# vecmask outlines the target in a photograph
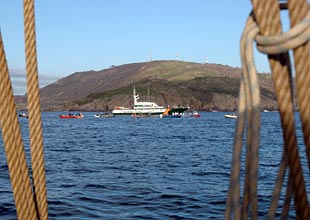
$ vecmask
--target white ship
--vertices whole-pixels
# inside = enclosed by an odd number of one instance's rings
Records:
[[[113,115],[158,115],[163,114],[166,110],[166,108],[162,106],[160,106],[153,102],[139,102],[139,95],[136,94],[135,88],[134,86],[133,92],[134,104],[133,109],[131,109],[129,108],[116,106],[112,111]]]

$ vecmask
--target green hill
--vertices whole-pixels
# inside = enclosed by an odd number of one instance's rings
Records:
[[[98,71],[78,72],[57,81],[45,87],[40,90],[41,98],[41,102],[43,110],[79,110],[96,111],[111,110],[115,106],[119,106],[132,107],[133,103],[132,92],[134,85],[141,101],[152,101],[164,106],[171,105],[185,105],[198,110],[208,110],[231,111],[236,110],[239,89],[240,83],[241,69],[219,64],[203,64],[180,61],[151,61],[153,62],[136,63],[117,66]],[[261,90],[262,108],[275,109],[277,108],[270,74],[259,74]],[[19,108],[25,108],[25,104],[21,100],[18,104]]]

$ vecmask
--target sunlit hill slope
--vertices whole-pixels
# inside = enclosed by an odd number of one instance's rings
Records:
[[[204,64],[180,61],[154,61],[150,62],[135,63],[112,67],[98,71],[76,72],[53,83],[45,87],[40,90],[42,110],[45,111],[73,110],[82,111],[101,111],[112,110],[114,106],[119,106],[132,107],[133,103],[132,92],[134,85],[141,101],[153,101],[164,106],[170,105],[175,106],[180,105],[184,105],[197,110],[205,110],[232,111],[236,110],[240,83],[241,69],[219,64]],[[259,74],[260,85],[261,89],[261,108],[273,110],[277,108],[272,82],[270,74]],[[16,97],[18,109],[26,109],[25,97]]]

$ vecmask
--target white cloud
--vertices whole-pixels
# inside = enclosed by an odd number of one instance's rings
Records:
[[[12,82],[13,92],[14,90],[14,95],[23,95],[25,94],[27,90],[26,71],[25,69],[19,68],[13,68],[9,70],[10,74],[10,78]],[[44,87],[56,81],[59,77],[58,77],[51,75],[40,75],[39,73],[39,80],[40,88]]]
[[[9,70],[11,82],[12,84],[14,95],[24,95],[26,92],[26,73],[25,69],[15,68]]]

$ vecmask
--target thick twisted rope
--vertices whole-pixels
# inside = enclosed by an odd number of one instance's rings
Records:
[[[258,13],[255,18],[252,14],[248,20],[241,41],[241,55],[243,67],[243,75],[240,88],[239,107],[239,116],[236,128],[230,185],[227,198],[227,206],[225,214],[225,219],[230,219],[232,212],[235,219],[248,219],[248,209],[251,205],[251,219],[258,219],[257,206],[256,183],[257,173],[258,146],[259,130],[255,126],[260,124],[259,116],[252,114],[254,107],[259,105],[259,95],[254,98],[255,90],[254,88],[259,89],[258,84],[251,75],[256,76],[254,62],[252,62],[253,57],[251,45],[254,39],[257,41],[259,50],[269,54],[275,54],[269,56],[271,67],[273,71],[273,77],[279,104],[285,144],[281,163],[274,191],[271,205],[268,215],[268,219],[275,219],[275,214],[284,177],[287,165],[289,165],[290,169],[289,178],[285,200],[282,211],[282,218],[285,219],[288,215],[291,195],[294,195],[295,207],[298,219],[310,219],[309,216],[307,197],[297,148],[297,144],[294,124],[291,70],[287,52],[290,49],[298,47],[309,40],[309,15],[303,16],[303,20],[299,19],[299,23],[288,32],[281,35],[281,30],[279,14],[279,6],[277,1],[268,1],[253,1],[254,12]],[[242,145],[242,134],[244,129],[245,111],[248,119],[246,172],[242,210],[240,208],[240,185],[239,181],[240,177],[240,157]],[[309,108],[308,103],[305,103],[306,109],[302,120],[306,119],[306,123],[309,127],[309,120],[307,119]],[[303,128],[306,146],[308,137],[307,128]],[[303,87],[309,87],[308,83],[303,82]],[[262,28],[261,35],[256,35]],[[286,4],[281,6],[286,9]],[[303,96],[304,101],[308,96]],[[260,30],[257,24],[260,24]],[[263,35],[272,35],[267,37]],[[258,103],[252,103],[258,101]]]
[[[43,220],[48,218],[47,204],[46,187],[45,173],[44,160],[43,139],[42,130],[41,115],[39,89],[38,74],[37,63],[35,27],[34,4],[34,0],[24,0],[24,24],[25,40],[26,60],[27,82],[27,91],[29,119],[30,140],[31,150],[31,155],[33,178],[33,189],[35,197],[37,204],[38,212],[38,218]]]
[[[310,21],[310,16],[309,12],[302,21],[295,26],[293,27],[287,32],[283,34],[279,34],[272,36],[264,37],[266,36],[257,35],[255,39],[257,43],[257,47],[260,52],[267,54],[277,54],[286,52],[291,49],[293,49],[305,43],[309,40],[310,31],[309,27]]]
[[[289,13],[292,27],[296,26],[300,22],[307,23],[303,26],[307,26],[307,34],[302,38],[306,42],[300,43],[298,47],[294,47],[294,60],[296,72],[296,80],[297,96],[299,109],[304,136],[304,140],[308,162],[308,167],[310,171],[310,104],[309,100],[310,94],[310,61],[310,45],[309,41],[310,31],[310,12],[307,13],[307,0],[301,1],[289,0],[288,3]]]
[[[295,130],[294,115],[293,98],[292,96],[291,71],[288,53],[281,53],[283,54],[272,55],[268,55],[269,61],[273,74],[272,74],[279,106],[285,146],[285,150],[288,156],[289,176],[292,186],[292,190],[294,197],[294,201],[296,213],[299,219],[308,219],[310,218],[309,214],[307,196],[304,179],[303,177],[298,150],[297,141]],[[260,28],[260,32],[262,36],[274,35],[282,33],[281,27],[278,2],[275,0],[252,0],[255,17]]]
[[[291,17],[295,14],[295,16],[300,16],[299,23],[293,22],[294,26],[286,33],[268,37],[258,36],[256,37],[256,41],[258,44],[258,49],[262,52],[272,54],[276,54],[284,52],[296,48],[305,47],[308,49],[301,51],[298,56],[295,51],[295,66],[296,72],[297,94],[299,107],[300,111],[301,119],[303,129],[307,156],[308,160],[308,168],[310,163],[309,154],[309,141],[310,137],[309,130],[310,123],[309,116],[309,111],[310,109],[308,99],[309,95],[309,76],[309,49],[308,44],[310,32],[310,12],[307,13],[307,5],[306,1],[302,2],[303,1],[291,1],[288,5],[290,10]],[[270,216],[275,216],[274,202],[270,211]],[[288,7],[286,6],[281,7],[285,9]],[[278,195],[274,191],[274,196]],[[289,200],[285,202],[289,204]],[[298,9],[298,4],[301,10]]]
[[[18,219],[22,220],[35,219],[37,218],[35,207],[26,160],[26,158],[23,146],[22,139],[15,106],[12,88],[10,81],[8,69],[5,56],[1,33],[0,34],[0,104],[0,124],[1,124],[3,140],[5,148],[7,161],[14,197],[17,215]]]

